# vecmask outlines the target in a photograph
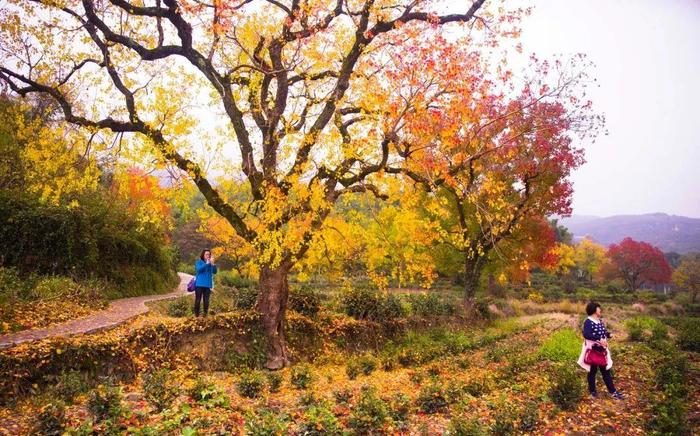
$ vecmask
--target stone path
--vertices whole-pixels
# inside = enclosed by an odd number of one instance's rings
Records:
[[[179,272],[180,282],[173,292],[166,294],[153,295],[125,298],[112,301],[107,309],[85,317],[42,328],[22,331],[0,336],[0,349],[25,342],[57,336],[68,336],[83,333],[90,333],[116,326],[135,316],[145,313],[149,310],[145,303],[155,301],[175,298],[187,294],[186,287],[192,275]]]

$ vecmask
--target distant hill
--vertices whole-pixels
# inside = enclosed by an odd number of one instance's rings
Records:
[[[622,215],[607,217],[602,217],[583,215],[560,219],[559,223],[567,227],[574,236],[575,240],[579,240],[587,236],[597,242],[606,246],[620,241],[628,236],[636,240],[648,242],[666,252],[674,251],[679,253],[700,252],[700,219],[659,213],[638,215]]]

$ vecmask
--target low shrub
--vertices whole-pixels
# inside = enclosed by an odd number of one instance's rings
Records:
[[[413,294],[409,294],[406,298],[407,302],[410,304],[412,313],[417,316],[423,317],[447,316],[452,315],[456,312],[456,308],[453,303],[446,301],[434,292],[425,292],[427,293]]]
[[[581,349],[583,340],[581,334],[570,328],[565,328],[555,332],[544,341],[538,352],[539,356],[555,362],[575,361],[579,356]]]
[[[352,398],[352,393],[353,392],[348,389],[340,389],[342,390],[337,390],[333,392],[333,396],[337,404],[343,404],[348,405]]]
[[[406,422],[411,408],[411,402],[409,397],[402,393],[397,393],[390,399],[389,408],[389,412],[391,417],[395,422],[400,423]]]
[[[72,371],[63,371],[57,376],[53,382],[53,387],[52,389],[56,396],[68,403],[72,402],[76,396],[87,391],[88,389],[88,385],[84,378],[83,374],[78,371],[70,370]]]
[[[527,404],[522,412],[519,417],[519,430],[523,432],[533,432],[536,428],[538,424],[539,420],[539,410],[537,404],[533,402]]]
[[[246,288],[251,288],[256,285],[256,281],[249,278],[241,277],[238,273],[234,271],[229,271],[221,270],[216,273],[216,281],[223,286],[237,288],[237,289]]]
[[[266,374],[267,378],[268,388],[271,393],[278,392],[281,386],[283,380],[281,375],[275,372],[269,372]]]
[[[58,436],[63,434],[65,429],[65,407],[62,402],[58,401],[47,404],[42,407],[36,417],[36,422],[34,428],[34,433],[47,436]]]
[[[480,422],[477,418],[470,418],[468,419],[462,416],[454,416],[451,420],[447,431],[447,435],[452,436],[485,436],[486,432],[484,424]]]
[[[288,304],[290,309],[312,318],[316,317],[321,307],[321,300],[318,294],[311,288],[307,286],[303,286],[296,288],[292,288],[290,291]]]
[[[88,410],[97,423],[107,420],[115,420],[122,415],[123,411],[122,404],[122,393],[120,389],[116,387],[100,385],[95,389],[90,392],[86,404]]]
[[[341,428],[339,424],[338,420],[335,416],[327,407],[319,405],[309,407],[304,413],[302,421],[299,426],[299,434],[311,436],[330,435],[338,435],[342,434]]]
[[[491,434],[502,436],[505,436],[515,434],[517,418],[513,410],[513,405],[499,404],[493,414],[494,420],[489,429]]]
[[[365,434],[380,430],[390,421],[389,409],[386,404],[382,399],[377,396],[376,388],[372,387],[363,387],[357,402],[352,413],[348,421],[349,426],[358,433]]]
[[[693,318],[682,321],[678,329],[677,341],[678,345],[682,350],[700,352],[700,318]]]
[[[194,380],[194,383],[187,389],[187,393],[189,397],[196,401],[201,403],[205,403],[209,401],[215,397],[218,391],[217,387],[213,384],[207,381],[203,376],[197,375]]]
[[[306,389],[310,386],[313,381],[313,375],[310,366],[304,364],[293,367],[290,374],[290,381],[292,385],[298,389]]]
[[[249,398],[256,398],[260,396],[264,387],[265,382],[262,374],[258,371],[244,371],[241,375],[237,383],[237,390],[240,395]]]
[[[174,384],[169,370],[165,369],[160,369],[155,371],[144,374],[142,378],[143,382],[143,387],[145,398],[159,411],[169,408],[178,395],[180,390]]]
[[[651,411],[651,418],[647,423],[647,428],[652,431],[652,434],[659,435],[683,435],[688,434],[688,425],[686,417],[687,406],[685,400],[674,397],[670,397],[654,404]]]
[[[464,388],[465,392],[475,397],[479,397],[483,395],[487,394],[492,391],[495,387],[495,383],[493,379],[489,377],[480,377],[472,380],[465,384]]]
[[[416,402],[421,411],[431,414],[443,411],[447,408],[448,404],[447,397],[443,388],[439,383],[432,383],[422,387],[418,395]]]
[[[346,366],[346,373],[351,380],[356,378],[360,374],[366,375],[370,375],[378,366],[378,362],[376,358],[369,354],[364,355],[359,357],[350,358]]]
[[[355,288],[342,291],[340,295],[340,305],[343,312],[349,316],[361,320],[365,319],[382,322],[402,317],[406,314],[405,309],[398,297],[392,294],[386,293],[380,293],[378,290],[366,288]]]
[[[250,413],[246,416],[245,429],[245,434],[252,436],[270,436],[287,434],[290,426],[290,420],[288,415],[284,414],[278,414],[269,409],[263,409],[256,413]]]
[[[569,366],[562,366],[556,369],[553,382],[549,392],[550,399],[563,410],[572,410],[583,396],[584,391],[580,376]]]
[[[249,310],[254,308],[257,300],[258,293],[258,289],[255,287],[243,287],[241,288],[236,288],[233,293],[234,307],[239,310]]]
[[[177,317],[184,317],[188,316],[192,314],[193,306],[191,298],[189,296],[185,296],[173,300],[169,302],[167,307],[166,312],[168,316]]]

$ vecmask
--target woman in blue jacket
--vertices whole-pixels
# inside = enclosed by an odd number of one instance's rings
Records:
[[[210,295],[213,284],[213,275],[217,273],[217,268],[213,261],[210,249],[203,249],[199,258],[195,264],[195,296],[194,311],[195,317],[199,316],[200,310],[200,303],[203,298],[203,313],[206,317],[208,313]]]

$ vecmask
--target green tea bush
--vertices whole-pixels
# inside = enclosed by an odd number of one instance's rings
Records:
[[[349,316],[361,320],[366,319],[380,322],[402,317],[406,315],[405,309],[398,297],[392,294],[382,294],[378,290],[358,287],[341,292],[340,297],[340,305],[343,312]]]
[[[397,393],[390,399],[389,406],[389,413],[391,417],[395,422],[400,423],[406,422],[408,419],[409,413],[411,409],[411,402],[409,397],[402,393]]]
[[[127,204],[103,189],[83,194],[78,199],[78,208],[44,203],[31,195],[16,195],[0,189],[0,238],[3,242],[3,265],[14,267],[22,275],[33,273],[49,276],[70,276],[81,279],[92,277],[104,279],[114,284],[112,289],[118,291],[120,296],[130,296],[170,290],[176,278],[174,271],[176,258],[174,250],[166,243],[164,229],[157,226],[144,226],[129,209]],[[46,298],[51,296],[64,295],[68,286],[66,279],[48,277],[31,298]]]
[[[381,429],[389,422],[390,418],[389,409],[385,401],[378,397],[376,392],[376,388],[370,387],[363,387],[357,402],[351,415],[348,422],[349,426],[356,432],[362,434],[368,434]]]
[[[486,436],[485,426],[476,418],[466,418],[458,415],[451,418],[447,433],[450,436]]]
[[[301,364],[293,367],[290,374],[290,381],[292,385],[298,389],[306,389],[310,386],[313,381],[313,375],[310,366],[305,364]]]
[[[453,315],[456,311],[455,305],[442,299],[436,292],[428,292],[427,293],[413,294],[409,294],[406,298],[411,307],[412,313],[417,316],[424,317],[446,316]]]
[[[191,297],[186,296],[175,299],[168,303],[167,310],[167,315],[174,317],[185,317],[191,315],[193,310],[193,305]]]
[[[257,284],[255,280],[243,277],[240,276],[237,272],[228,270],[219,270],[216,275],[216,281],[223,286],[236,288],[238,289],[255,287],[256,283]]]
[[[95,389],[90,392],[86,405],[88,410],[97,423],[107,420],[114,420],[121,416],[123,412],[122,403],[122,393],[120,389],[116,387],[100,385]]]
[[[264,387],[265,381],[262,375],[259,371],[244,371],[241,375],[237,383],[237,390],[240,395],[249,398],[256,398],[260,396]]]
[[[443,411],[447,408],[448,404],[447,397],[442,386],[438,383],[432,383],[422,387],[419,392],[416,402],[421,411],[431,414]]]
[[[88,390],[88,385],[85,380],[83,374],[78,371],[70,370],[72,371],[64,371],[59,374],[54,381],[53,388],[54,393],[65,402],[70,403],[74,400],[76,396]]]
[[[689,351],[700,352],[700,318],[691,318],[683,321],[680,325],[678,329],[677,341],[678,345],[682,350]]]
[[[297,288],[291,288],[289,296],[289,308],[311,318],[315,318],[321,308],[321,300],[318,294],[311,288],[307,286],[302,286]]]
[[[554,362],[558,362],[575,361],[578,357],[581,351],[583,340],[582,336],[577,332],[569,327],[555,332],[544,341],[539,350],[539,356]]]
[[[273,372],[269,372],[265,375],[267,375],[268,390],[272,393],[278,392],[281,386],[283,380],[281,375],[277,373]]]
[[[242,288],[237,288],[233,294],[234,296],[234,305],[236,309],[243,310],[249,310],[254,308],[257,300],[258,293],[258,289],[255,287],[244,287]]]
[[[159,412],[170,407],[179,394],[179,390],[173,381],[169,370],[165,369],[161,369],[144,374],[142,378],[143,382],[143,388],[145,397]]]
[[[299,426],[299,434],[311,436],[332,435],[339,435],[343,434],[342,430],[336,417],[326,406],[319,405],[309,407],[304,413],[302,421]]]
[[[36,422],[34,428],[34,433],[47,436],[58,436],[63,434],[65,429],[65,407],[63,403],[59,401],[48,404],[42,407],[36,417]]]
[[[512,405],[503,404],[499,404],[494,412],[494,420],[489,429],[491,434],[502,436],[505,436],[515,434],[517,419],[513,410]]]
[[[352,392],[348,389],[340,389],[342,390],[337,390],[333,391],[333,396],[337,404],[343,404],[347,405],[351,401],[353,394],[352,396]]]
[[[581,379],[574,369],[568,366],[560,366],[555,372],[553,383],[549,391],[549,396],[551,400],[563,410],[572,410],[583,396],[584,390]]]
[[[290,420],[288,415],[284,414],[278,414],[274,411],[269,409],[263,409],[256,413],[249,413],[246,418],[245,427],[245,434],[252,436],[275,436],[287,434],[290,426]]]

